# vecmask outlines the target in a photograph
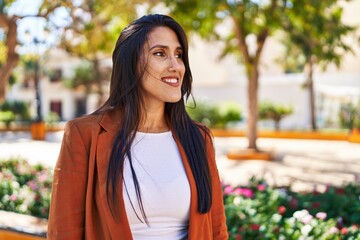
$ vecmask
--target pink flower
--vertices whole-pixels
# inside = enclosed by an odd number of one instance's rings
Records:
[[[233,187],[229,185],[225,187],[223,192],[224,192],[225,195],[228,195],[232,193],[233,191]]]
[[[338,232],[339,230],[339,229],[335,227],[331,227],[330,229],[330,233],[334,233],[333,234]]]
[[[251,224],[250,227],[250,229],[254,231],[258,231],[260,229],[260,225],[256,224]]]
[[[307,215],[305,216],[300,220],[305,224],[309,224],[310,222],[313,218],[311,215]]]
[[[262,191],[261,192],[266,190],[266,185],[264,184],[259,184],[257,187],[258,191]]]
[[[237,195],[241,195],[243,190],[240,188],[235,188],[237,189],[233,190],[233,193]]]
[[[346,235],[348,233],[348,229],[345,227],[343,227],[340,232],[341,234]]]
[[[37,183],[34,181],[32,180],[28,182],[27,185],[34,191],[38,190],[38,188],[39,188]]]
[[[254,194],[252,190],[248,188],[243,188],[245,189],[242,189],[241,195],[242,195],[248,198],[252,198],[254,195]]]
[[[9,199],[11,200],[9,201],[15,202],[17,200],[17,196],[14,194],[12,194]]]
[[[236,240],[242,240],[242,238],[240,234],[236,234],[235,237]]]
[[[281,216],[282,215],[286,212],[286,207],[284,206],[279,206],[278,208],[278,212]]]
[[[290,202],[290,206],[292,209],[296,209],[298,206],[298,200],[297,199],[293,197],[294,198],[291,198]]]
[[[316,215],[317,218],[323,220],[327,217],[327,214],[324,212],[318,212]]]
[[[44,171],[43,171],[38,178],[38,181],[41,183],[45,182],[48,178],[47,173]]]

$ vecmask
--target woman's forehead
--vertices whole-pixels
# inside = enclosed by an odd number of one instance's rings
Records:
[[[181,45],[175,31],[170,28],[166,27],[157,27],[154,29],[148,34],[147,39],[147,44],[149,48],[149,49],[154,47],[157,46],[162,46],[176,49],[177,48],[181,47]]]

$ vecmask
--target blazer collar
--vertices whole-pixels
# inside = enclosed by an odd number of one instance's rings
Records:
[[[112,108],[108,110],[105,110],[102,114],[102,116],[99,123],[100,125],[105,131],[118,130],[120,127],[121,126],[122,112],[120,109]]]

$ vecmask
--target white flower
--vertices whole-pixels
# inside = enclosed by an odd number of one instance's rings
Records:
[[[296,219],[293,217],[289,218],[287,220],[291,226],[294,226],[295,224]]]
[[[272,220],[276,222],[279,222],[281,220],[282,216],[279,214],[277,213],[272,215]]]
[[[18,182],[14,181],[12,181],[11,184],[12,188],[16,189],[19,188],[20,188],[20,184]]]
[[[235,197],[233,201],[234,205],[238,206],[238,204],[239,206],[241,202],[241,198],[237,196],[238,197]]]
[[[19,206],[19,210],[22,212],[26,212],[28,208],[27,204],[25,203],[24,203]]]
[[[306,225],[301,228],[301,232],[304,236],[308,236],[308,235],[312,229],[312,226],[308,225]]]
[[[309,215],[309,212],[305,209],[303,210],[294,212],[293,217],[301,221],[302,219],[308,215]]]

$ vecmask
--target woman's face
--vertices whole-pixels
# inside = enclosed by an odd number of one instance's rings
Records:
[[[147,107],[160,105],[163,106],[165,102],[174,103],[179,101],[182,95],[181,88],[185,71],[185,66],[182,59],[183,50],[180,44],[176,34],[174,31],[167,27],[157,27],[149,33],[147,43],[144,44],[143,55],[146,66],[144,75],[142,79],[141,84],[144,100]]]

